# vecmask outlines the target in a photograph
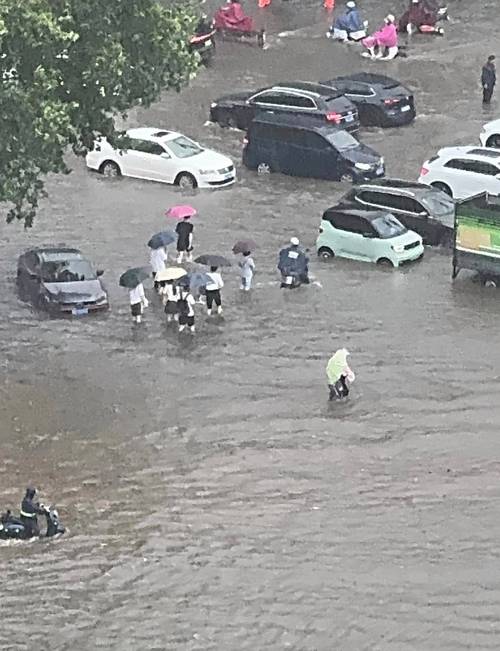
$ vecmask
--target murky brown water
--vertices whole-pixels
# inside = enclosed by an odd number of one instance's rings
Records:
[[[0,650],[169,650],[426,651],[500,648],[499,487],[500,294],[479,288],[466,276],[451,284],[449,256],[429,249],[422,264],[391,273],[347,261],[311,267],[321,285],[286,294],[279,291],[275,272],[276,252],[293,232],[312,248],[321,212],[345,189],[336,184],[276,177],[261,179],[241,168],[241,183],[230,189],[189,198],[201,212],[196,224],[196,250],[228,252],[234,240],[247,235],[258,239],[256,291],[241,298],[235,273],[226,273],[224,321],[199,316],[197,337],[185,341],[166,331],[159,307],[153,305],[140,332],[129,323],[127,296],[115,283],[122,269],[145,260],[147,238],[164,224],[163,210],[182,197],[169,187],[129,180],[109,182],[86,172],[78,162],[73,174],[50,182],[51,195],[31,232],[2,225],[1,404],[0,506],[16,505],[29,480],[39,486],[44,499],[56,501],[69,533],[58,541],[0,545]],[[496,31],[485,22],[494,3],[455,2],[445,39],[415,42],[413,58],[390,63],[383,69],[415,88],[419,117],[412,127],[393,131],[365,130],[362,138],[384,154],[391,174],[416,179],[421,162],[443,144],[476,142],[483,121],[477,78],[482,60],[496,45]],[[220,46],[215,67],[201,73],[190,88],[133,117],[133,123],[176,127],[240,160],[242,134],[203,126],[212,97],[235,88],[294,78],[320,79],[326,74],[371,67],[351,50],[325,41],[320,11],[274,0],[269,51],[231,43]],[[107,317],[74,321],[43,320],[15,297],[15,258],[24,247],[53,242],[80,245],[105,271],[114,309]],[[349,404],[328,406],[323,367],[333,349],[348,345],[357,377]],[[485,25],[490,37],[480,49],[473,44]],[[277,38],[277,32],[315,22],[287,37]]]

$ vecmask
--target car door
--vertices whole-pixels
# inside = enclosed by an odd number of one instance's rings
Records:
[[[132,139],[132,145],[127,151],[125,157],[126,170],[124,173],[130,176],[151,180],[167,180],[171,178],[172,159],[170,154],[162,147],[157,143],[145,140],[136,139]]]
[[[20,270],[20,277],[19,279],[22,291],[30,296],[31,300],[36,301],[41,289],[41,263],[38,254],[34,252],[29,252],[24,256],[22,268]]]
[[[342,254],[346,257],[359,260],[364,260],[371,259],[370,257],[373,246],[372,240],[374,235],[374,231],[368,221],[356,215],[352,215],[347,213],[338,213],[334,219],[336,228],[339,229],[339,240],[341,244]]]
[[[335,165],[329,164],[329,155],[331,147],[328,142],[317,133],[303,129],[290,129],[291,132],[289,144],[289,156],[287,162],[288,168],[294,171],[289,172],[297,175],[315,178],[332,178],[335,173]]]
[[[147,142],[144,147],[149,151],[143,151],[144,157],[144,162],[148,176],[146,178],[162,182],[173,183],[178,172],[182,166],[179,160],[168,148],[168,143],[164,146],[154,142]]]
[[[282,98],[280,94],[272,90],[267,91],[262,91],[248,99],[238,116],[239,127],[247,129],[258,111],[273,112],[280,109],[280,102]]]
[[[477,176],[469,167],[470,160],[456,158],[452,158],[444,164],[442,170],[437,169],[434,175],[436,182],[441,181],[445,183],[451,188],[454,198],[464,198],[478,193],[477,186]]]
[[[500,194],[500,170],[494,164],[481,161],[473,161],[476,173],[481,177],[479,182],[483,189],[479,191],[486,191],[491,194]]]
[[[361,120],[375,119],[376,115],[373,108],[373,101],[376,96],[375,91],[369,87],[361,83],[349,80],[340,80],[335,82],[336,88],[341,92],[352,102],[356,105]]]

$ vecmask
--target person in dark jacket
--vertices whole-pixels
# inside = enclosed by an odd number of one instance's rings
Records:
[[[286,247],[279,252],[278,268],[282,276],[281,288],[289,288],[296,287],[301,284],[309,284],[308,269],[309,259],[305,253],[300,247],[300,243],[297,237],[292,237],[290,241],[290,246]]]
[[[25,534],[27,538],[38,536],[40,532],[37,519],[37,515],[42,514],[42,511],[38,502],[34,501],[36,493],[36,488],[28,487],[25,495],[22,501],[20,512],[20,518],[25,528]]]
[[[490,104],[496,80],[495,55],[490,55],[482,69],[481,82],[483,90],[483,104]]]

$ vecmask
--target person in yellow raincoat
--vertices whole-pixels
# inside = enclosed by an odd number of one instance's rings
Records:
[[[347,349],[343,348],[336,351],[328,362],[326,369],[330,394],[329,399],[331,400],[344,398],[348,396],[349,390],[347,382],[352,383],[356,377],[347,363],[347,357],[350,353]]]

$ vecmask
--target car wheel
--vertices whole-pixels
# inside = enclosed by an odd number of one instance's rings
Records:
[[[260,175],[264,175],[269,174],[272,172],[272,168],[270,164],[266,162],[262,162],[257,165],[257,173]]]
[[[185,172],[181,172],[177,177],[174,184],[178,186],[182,189],[195,189],[198,185],[195,178],[192,174]]]
[[[500,148],[500,134],[494,134],[489,137],[486,143],[486,146],[489,147],[496,148]]]
[[[448,195],[448,196],[453,197],[453,195],[452,191],[450,187],[444,183],[438,182],[433,182],[435,183],[431,183],[431,186],[442,191]]]
[[[377,260],[377,265],[384,268],[390,268],[394,267],[393,263],[389,259],[385,258],[381,258]]]
[[[495,279],[491,278],[485,278],[483,281],[484,287],[489,288],[496,288],[497,286],[497,282]]]
[[[341,177],[340,180],[342,182],[354,183],[354,178],[351,172],[344,172]]]
[[[318,251],[318,257],[323,260],[325,261],[333,259],[335,257],[334,253],[330,248],[326,247],[321,247]]]
[[[105,177],[113,178],[121,176],[121,170],[118,164],[113,161],[103,161],[98,171]]]
[[[224,111],[220,113],[218,120],[219,125],[224,128],[233,128],[238,129],[238,124],[236,118],[228,111]]]

